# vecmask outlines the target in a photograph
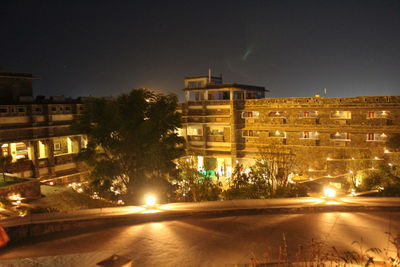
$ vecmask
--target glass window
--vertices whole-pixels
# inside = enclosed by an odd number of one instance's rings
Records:
[[[386,141],[387,139],[387,135],[384,133],[368,133],[367,136],[367,141]]]
[[[224,133],[223,127],[207,127],[208,133],[210,135],[214,135],[212,136],[219,135],[223,135]]]
[[[261,131],[253,130],[243,130],[242,132],[242,136],[245,137],[258,137],[260,132]]]
[[[257,111],[245,111],[243,112],[242,113],[242,118],[258,118],[259,116],[259,112]]]
[[[317,111],[302,111],[301,113],[300,111],[299,117],[302,118],[317,118],[319,114],[318,113]]]
[[[190,136],[201,136],[203,135],[202,131],[202,127],[200,125],[199,127],[193,126],[189,126],[187,129],[187,135]]]
[[[301,132],[300,134],[300,138],[303,139],[319,139],[319,133],[314,131],[308,131],[304,132]]]
[[[350,134],[346,132],[338,132],[330,134],[330,139],[335,140],[350,140]]]
[[[273,131],[269,131],[268,135],[269,137],[278,138],[286,138],[286,132],[281,131],[277,130]]]
[[[331,113],[331,118],[336,119],[351,119],[351,111],[335,111]]]
[[[389,116],[389,112],[387,111],[370,111],[368,112],[367,113],[367,117],[368,119],[381,118],[387,118]]]

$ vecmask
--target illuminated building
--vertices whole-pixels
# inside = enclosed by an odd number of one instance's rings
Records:
[[[333,177],[348,175],[350,169],[354,169],[355,162],[365,166],[372,166],[379,161],[386,159],[387,151],[384,144],[392,135],[400,133],[400,96],[366,96],[337,98],[316,96],[314,97],[264,98],[264,87],[235,84],[224,84],[219,77],[200,76],[185,78],[185,102],[181,105],[183,121],[181,133],[186,139],[190,150],[197,156],[199,169],[204,168],[205,161],[215,161],[216,171],[222,176],[229,177],[235,164],[243,164],[245,168],[253,164],[259,153],[259,149],[266,146],[289,149],[295,154],[296,167],[295,172],[305,179],[323,177]]]
[[[81,169],[73,160],[74,155],[86,144],[86,137],[80,134],[74,134],[70,128],[71,123],[82,110],[82,104],[80,99],[67,99],[63,97],[52,97],[48,99],[41,97],[32,98],[32,81],[36,79],[31,74],[21,73],[0,72],[0,140],[1,152],[2,156],[12,155],[12,163],[7,168],[7,172],[18,177],[33,177],[43,180],[54,180],[62,182],[69,180],[79,180],[86,175],[86,171]]]

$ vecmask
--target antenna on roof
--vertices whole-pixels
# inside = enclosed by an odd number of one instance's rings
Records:
[[[211,69],[209,69],[208,72],[208,83],[211,83]]]
[[[328,96],[327,95],[327,90],[329,89],[325,88],[324,89],[324,97]]]

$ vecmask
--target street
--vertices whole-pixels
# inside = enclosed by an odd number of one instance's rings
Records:
[[[89,232],[62,233],[34,239],[11,245],[0,252],[0,265],[29,266],[36,264],[40,266],[94,266],[98,262],[114,254],[122,255],[133,260],[133,266],[232,266],[236,264],[250,263],[251,257],[263,258],[263,253],[267,251],[276,258],[278,249],[282,245],[283,233],[287,241],[289,255],[294,255],[300,245],[309,246],[312,238],[322,242],[324,248],[334,246],[339,249],[351,250],[359,248],[352,245],[352,241],[362,241],[364,249],[375,247],[383,249],[389,249],[393,254],[395,250],[389,244],[386,232],[397,234],[400,228],[400,212],[378,212],[360,213],[326,212],[324,213],[256,215],[252,216],[237,216],[217,218],[187,219],[176,221],[146,223],[138,225],[111,227],[95,229]]]

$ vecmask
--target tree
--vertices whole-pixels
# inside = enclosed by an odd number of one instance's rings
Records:
[[[170,94],[166,95],[145,89],[133,89],[130,93],[121,95],[113,100],[101,98],[93,98],[86,103],[84,113],[72,127],[76,131],[87,134],[89,141],[87,147],[80,152],[77,159],[86,162],[90,169],[91,187],[103,196],[110,198],[117,193],[122,195],[126,203],[139,203],[145,193],[150,192],[157,193],[160,198],[168,199],[173,188],[169,181],[176,170],[173,160],[181,156],[183,152],[183,139],[176,134],[176,130],[180,125],[180,114],[176,111],[178,103],[177,96]]]
[[[189,155],[185,157],[179,158],[177,166],[178,172],[177,179],[179,187],[179,194],[183,196],[183,200],[188,201],[196,201],[218,200],[220,192],[222,191],[219,182],[214,182],[211,176],[206,172],[201,173],[197,169],[197,162],[195,157]]]
[[[0,166],[4,182],[6,181],[6,177],[5,174],[7,171],[7,167],[12,161],[12,156],[10,155],[1,155],[0,158]]]
[[[252,172],[248,173],[244,172],[243,164],[237,164],[234,169],[232,175],[230,179],[229,189],[225,191],[225,195],[227,199],[251,199],[264,198],[268,197],[267,182],[265,177],[261,175],[255,175],[254,176]]]
[[[292,171],[294,167],[295,160],[295,155],[290,148],[275,146],[270,146],[259,149],[260,158],[257,159],[255,165],[251,167],[251,172],[253,177],[257,180],[264,179],[266,184],[267,193],[268,197],[274,197],[281,196],[282,192],[286,189],[290,187],[289,180],[289,176]]]
[[[387,144],[388,148],[395,151],[399,151],[400,147],[400,134],[395,134],[391,136],[387,142]]]

